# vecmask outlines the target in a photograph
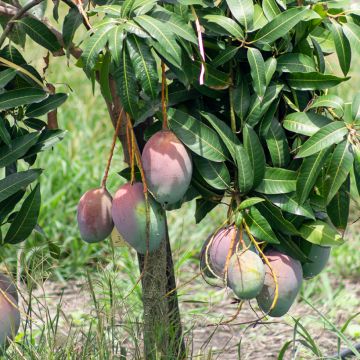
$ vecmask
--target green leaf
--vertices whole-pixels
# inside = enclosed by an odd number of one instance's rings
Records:
[[[31,17],[25,17],[20,20],[16,20],[22,24],[24,30],[29,37],[37,43],[45,48],[50,51],[53,52],[59,51],[62,48],[57,39],[55,35],[48,29],[46,25],[41,22],[41,21]]]
[[[220,190],[226,190],[230,188],[230,181],[231,181],[229,172],[224,162],[216,162],[210,161],[202,157],[194,156],[193,159],[195,165],[200,174],[207,183],[214,188]]]
[[[272,162],[273,166],[278,167],[286,167],[290,160],[290,154],[289,147],[286,135],[281,125],[277,119],[273,117],[269,128],[267,134],[265,138]]]
[[[76,31],[83,22],[83,18],[77,8],[71,8],[68,13],[64,18],[62,29],[62,34],[65,47],[68,48],[71,44],[73,40]]]
[[[353,154],[351,150],[350,144],[346,139],[336,146],[331,158],[330,162],[327,168],[326,174],[326,178],[324,188],[324,192],[323,196],[327,199],[327,204],[329,203],[338,191],[347,178],[352,166],[353,166],[354,158]]]
[[[42,171],[41,169],[30,169],[30,170],[14,173],[0,180],[0,202],[5,200],[16,193],[20,190],[27,186],[34,181],[39,177]]]
[[[190,150],[203,157],[209,160],[217,162],[221,162],[227,160],[227,155],[225,149],[220,140],[217,133],[200,121],[186,113],[176,109],[170,108],[168,111],[168,115],[169,127]]]
[[[49,95],[42,90],[30,88],[25,88],[21,89],[17,89],[4,92],[4,93],[0,94],[0,111],[25,105],[42,101],[44,99]]]
[[[232,46],[228,46],[230,47],[227,47],[216,56],[211,62],[211,66],[215,68],[224,64],[235,57],[235,56],[238,52],[240,48],[238,47]]]
[[[322,150],[315,154],[304,159],[301,166],[299,170],[298,178],[296,188],[297,196],[299,200],[299,204],[303,204],[307,199],[316,182],[316,181],[325,162],[329,153],[329,148]]]
[[[226,30],[227,33],[232,36],[236,39],[240,40],[244,40],[244,35],[243,31],[239,25],[233,20],[232,19],[225,16],[219,15],[207,15],[203,18],[209,22],[214,23]]]
[[[157,2],[156,0],[135,0],[131,11],[137,16],[145,14],[149,12],[154,7]]]
[[[334,20],[331,24],[330,28],[334,39],[335,47],[340,66],[344,75],[346,76],[350,68],[351,60],[351,50],[349,41],[345,35],[343,31],[342,26],[335,21]]]
[[[277,4],[275,0],[263,0],[262,4],[263,10],[265,15],[268,20],[272,20],[273,19],[280,14],[281,14],[281,11]]]
[[[6,199],[1,202],[0,203],[0,223],[2,223],[5,219],[13,210],[17,204],[18,204],[25,193],[25,190],[21,189]]]
[[[284,119],[283,124],[285,129],[295,133],[310,136],[314,135],[318,131],[323,127],[333,122],[330,119],[326,117],[313,112],[296,112],[287,115]]]
[[[254,42],[265,44],[269,44],[284,36],[291,30],[301,21],[304,19],[308,12],[308,8],[298,7],[288,10],[278,15],[256,33],[254,40]]]
[[[237,116],[243,121],[245,118],[247,114],[250,104],[250,96],[249,87],[247,81],[243,78],[241,78],[239,84],[232,88],[232,94],[234,110]]]
[[[259,139],[255,131],[246,123],[243,129],[243,141],[245,149],[249,157],[253,170],[254,174],[254,178],[253,185],[255,187],[260,184],[263,178],[265,171],[265,156],[263,148]]]
[[[130,57],[136,76],[140,81],[142,90],[154,100],[157,96],[158,91],[157,89],[158,81],[158,77],[155,58],[154,59],[148,46],[143,40],[133,35],[129,35],[127,38],[127,45],[129,52]]]
[[[152,13],[152,16],[160,21],[164,24],[174,33],[185,40],[197,45],[197,38],[193,29],[190,25],[186,23],[182,17],[159,6],[157,7],[155,12]]]
[[[41,133],[35,145],[32,146],[26,153],[23,157],[25,159],[53,146],[63,139],[66,133],[66,131],[60,129],[56,129],[52,130],[47,129]]]
[[[123,25],[119,25],[113,28],[112,28],[108,34],[108,39],[109,43],[108,46],[113,60],[116,65],[120,64],[123,45],[123,41],[125,37],[124,27]]]
[[[299,53],[288,53],[280,56],[277,60],[277,70],[288,73],[299,72],[315,72],[316,68],[314,60],[309,56],[305,54]]]
[[[286,212],[300,216],[303,216],[315,220],[315,217],[311,207],[309,204],[306,204],[300,205],[293,196],[292,194],[279,194],[277,195],[268,195],[267,197],[271,202],[277,206],[282,210]]]
[[[290,86],[295,89],[302,90],[318,90],[327,89],[336,86],[342,82],[347,81],[350,77],[341,78],[334,75],[318,73],[319,72],[309,72],[305,73],[299,72],[295,72],[287,74],[287,80]]]
[[[342,141],[345,136],[349,132],[344,122],[340,121],[336,121],[324,126],[313,135],[301,146],[299,151],[296,157],[299,158],[306,157],[314,154],[318,152],[323,149],[330,147],[332,145]]]
[[[227,89],[230,84],[230,78],[229,74],[224,72],[220,71],[208,64],[205,64],[205,71],[204,84],[209,87],[213,89],[218,90]],[[201,63],[197,61],[192,63],[193,77],[194,81],[198,81],[201,69]]]
[[[285,219],[283,215],[281,210],[270,202],[266,201],[267,202],[262,202],[256,205],[256,206],[267,220],[271,224],[273,228],[282,233],[290,235],[298,235],[299,233],[298,231],[292,223]]]
[[[254,6],[253,1],[249,0],[226,0],[228,6],[231,12],[234,17],[239,23],[243,25],[246,31],[252,27],[253,18],[254,14]]]
[[[344,242],[341,236],[337,232],[336,230],[326,223],[319,220],[308,222],[303,224],[300,229],[301,236],[306,240],[314,244],[325,246],[335,246],[340,245]]]
[[[238,185],[240,193],[245,193],[249,191],[253,186],[254,174],[250,159],[246,151],[242,145],[237,145],[236,150],[236,162],[238,170]]]
[[[13,69],[9,68],[9,69],[4,70],[0,72],[0,88],[2,88],[6,86],[16,75],[16,71]]]
[[[134,0],[124,0],[121,7],[121,13],[120,18],[127,18],[130,13],[131,9],[132,9],[134,4]]]
[[[5,125],[5,121],[0,115],[0,138],[7,146],[11,146],[11,137]]]
[[[0,147],[0,167],[4,167],[9,165],[13,163],[26,154],[30,147],[36,143],[39,136],[39,132],[34,132],[16,138],[11,141],[10,148],[6,145]]]
[[[281,235],[283,234],[279,233],[277,235],[280,241],[280,245],[279,246],[275,246],[275,248],[284,253],[301,262],[306,262],[309,260],[308,258],[293,239],[293,237],[291,236]],[[279,355],[278,360],[281,360]],[[289,342],[292,343],[292,341]]]
[[[337,229],[345,230],[347,226],[348,222],[350,206],[350,177],[348,177],[346,181],[342,184],[339,190],[332,199],[327,207],[327,213],[333,223]]]
[[[268,21],[267,20],[265,16],[262,8],[259,4],[255,4],[254,7],[254,17],[253,26],[251,30],[252,31],[258,30],[259,29],[266,25]]]
[[[343,30],[353,49],[360,55],[360,26],[353,23],[348,22],[348,23],[343,24]]]
[[[272,57],[271,57],[265,61],[265,71],[266,85],[267,87],[270,83],[275,72],[277,68],[277,62],[276,58]]]
[[[355,95],[352,104],[352,119],[356,122],[360,120],[360,93],[359,93]]]
[[[134,18],[134,21],[138,24],[153,38],[158,41],[160,45],[176,62],[174,65],[181,68],[181,47],[177,44],[172,31],[167,25],[147,15],[142,15]]]
[[[245,213],[245,223],[249,226],[251,234],[259,241],[265,241],[268,243],[277,244],[280,243],[267,220],[263,217],[260,211],[254,207],[252,207],[249,212]]]
[[[257,197],[250,197],[252,198],[248,198],[242,201],[238,207],[237,210],[241,211],[259,203],[265,201],[265,199]]]
[[[137,84],[134,71],[131,62],[128,52],[126,47],[123,47],[121,60],[118,68],[114,75],[118,94],[119,95],[123,106],[125,110],[132,118],[136,118],[137,108],[137,98],[138,100],[137,91]]]
[[[265,65],[264,60],[259,50],[255,48],[248,48],[247,55],[248,60],[251,70],[251,75],[253,82],[254,89],[258,96],[262,98],[265,94],[266,86]]]
[[[316,98],[309,107],[309,109],[323,107],[332,108],[340,111],[341,115],[345,114],[344,113],[344,104],[343,100],[339,97],[335,95],[323,95]]]
[[[40,209],[41,199],[40,189],[40,185],[38,183],[37,185],[28,196],[23,203],[20,209],[15,218],[11,224],[8,230],[4,240],[5,243],[16,244],[21,242],[25,240],[29,236],[36,225]]]
[[[311,36],[311,40],[314,48],[315,57],[316,55],[318,69],[320,73],[324,73],[325,69],[325,58],[321,48],[318,42],[312,37]]]
[[[266,167],[264,177],[262,181],[255,189],[255,191],[265,194],[274,194],[289,193],[295,191],[296,188],[297,172],[280,168]]]
[[[99,53],[105,48],[105,46],[109,39],[110,32],[115,25],[112,23],[107,23],[96,30],[94,34],[86,39],[83,44],[83,52],[81,56],[84,65],[84,69],[89,75],[96,64],[98,57]]]
[[[25,115],[29,117],[35,117],[43,115],[57,108],[64,103],[67,99],[68,95],[64,93],[58,93],[56,94],[50,95],[44,100],[38,103],[29,105],[26,110]]]
[[[196,203],[195,220],[196,224],[200,223],[210,211],[214,209],[218,204],[217,202],[208,201],[204,199],[200,198],[201,199],[196,199]]]
[[[206,119],[211,125],[219,136],[227,148],[235,163],[236,162],[237,156],[237,148],[240,144],[239,140],[236,136],[231,130],[229,126],[223,121],[219,119],[214,115],[209,113],[204,112],[200,112],[200,115]]]

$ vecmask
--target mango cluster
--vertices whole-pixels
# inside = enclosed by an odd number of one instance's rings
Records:
[[[121,186],[116,192],[113,199],[105,188],[98,188],[87,191],[81,198],[79,202],[77,216],[80,233],[83,240],[89,243],[99,242],[107,238],[111,233],[114,226],[124,240],[139,253],[145,254],[147,249],[151,252],[159,247],[166,234],[166,225],[165,208],[178,202],[182,199],[189,187],[192,175],[192,160],[188,151],[171,130],[163,130],[156,133],[147,141],[142,153],[142,164],[149,193],[145,197],[144,188],[142,182],[127,183]]]
[[[299,261],[282,252],[275,249],[265,249],[262,258],[245,232],[239,230],[234,224],[218,230],[205,241],[201,252],[200,267],[202,273],[209,284],[215,286],[222,286],[226,284],[239,300],[248,300],[256,298],[259,307],[264,313],[274,317],[281,317],[288,312],[295,300],[300,290],[303,278],[308,279],[318,275],[326,265],[330,252],[330,248],[312,244],[305,241],[300,243],[301,250],[307,255],[309,262],[303,264]],[[276,303],[274,301],[277,293]]]
[[[15,286],[9,278],[5,275],[0,273],[0,355],[5,351],[8,346],[10,341],[14,339],[19,329],[20,325],[20,313],[18,307],[18,294]]]

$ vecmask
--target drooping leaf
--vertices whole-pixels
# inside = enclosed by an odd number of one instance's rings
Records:
[[[255,131],[249,125],[245,124],[243,131],[243,141],[245,149],[249,157],[253,170],[254,174],[254,178],[253,185],[255,187],[262,181],[265,171],[265,156],[263,148],[259,139]]]
[[[234,17],[238,22],[244,26],[245,30],[250,29],[252,26],[253,19],[254,13],[254,5],[253,1],[249,0],[226,0],[227,4],[230,9],[230,10]]]
[[[326,223],[319,220],[310,222],[304,223],[299,230],[302,237],[306,240],[314,244],[325,246],[335,246],[340,245],[344,242],[341,236],[337,232],[336,230]]]
[[[67,94],[63,93],[59,93],[51,95],[50,95],[44,100],[38,103],[32,104],[28,106],[26,110],[25,115],[29,117],[35,117],[43,115],[57,108],[65,102],[68,96]]]
[[[275,0],[263,0],[262,5],[264,13],[267,19],[270,20],[274,19],[277,15],[281,14],[281,11],[277,4]]]
[[[259,241],[265,241],[269,243],[275,244],[280,243],[267,220],[263,217],[260,211],[254,207],[251,207],[249,212],[245,213],[245,223],[249,226],[251,234]]]
[[[168,112],[169,127],[186,146],[195,153],[211,161],[220,162],[227,160],[227,152],[216,132],[200,121],[186,113],[176,109],[170,108]]]
[[[25,193],[25,190],[21,189],[1,202],[0,203],[0,223],[2,223],[8,215],[12,212],[15,207],[19,202]]]
[[[312,136],[323,127],[331,123],[331,119],[313,112],[296,112],[287,115],[284,119],[283,124],[284,128],[292,132],[303,135]]]
[[[117,66],[120,64],[123,45],[123,41],[125,37],[124,26],[122,25],[118,25],[110,30],[108,34],[108,41],[109,41],[108,45],[112,58]]]
[[[334,75],[328,74],[324,74],[317,72],[308,72],[304,73],[300,72],[294,72],[287,74],[287,80],[290,86],[295,89],[302,90],[318,90],[327,89],[336,86],[342,82],[346,81],[350,78],[348,77],[341,78]]]
[[[271,202],[277,206],[282,210],[286,212],[300,216],[303,216],[315,220],[315,217],[310,205],[306,204],[300,205],[294,197],[293,194],[280,194],[276,195],[268,195],[267,197]]]
[[[266,88],[266,84],[265,65],[264,60],[259,50],[255,48],[249,48],[247,52],[247,57],[251,70],[251,76],[253,81],[253,85],[256,93],[261,98],[264,96]]]
[[[27,239],[36,225],[40,209],[41,199],[40,189],[40,185],[38,183],[36,186],[28,196],[23,203],[19,211],[10,226],[4,239],[4,243],[16,244],[21,242]]]
[[[6,86],[16,75],[16,70],[9,68],[10,69],[2,70],[0,73],[0,88],[2,88]]]
[[[346,181],[342,184],[339,190],[332,199],[327,207],[327,213],[333,223],[337,229],[345,230],[347,226],[348,222],[350,207],[350,177],[348,177]]]
[[[344,122],[340,121],[336,121],[324,126],[313,135],[301,146],[299,151],[297,155],[298,158],[305,157],[312,155],[318,152],[323,149],[327,148],[343,140],[344,136],[349,132]]]
[[[359,122],[360,118],[360,93],[359,93],[354,96],[354,97],[351,108],[352,108],[352,118],[355,122]]]
[[[324,186],[324,196],[327,200],[327,203],[329,203],[338,191],[347,178],[354,161],[354,157],[351,151],[350,143],[346,139],[336,146],[331,157],[329,165],[327,167],[326,178]]]
[[[232,95],[234,110],[237,116],[243,121],[245,118],[247,114],[250,104],[250,95],[249,88],[248,84],[244,78],[241,78],[239,84],[234,87],[232,91]]]
[[[156,40],[165,51],[169,53],[172,58],[176,61],[175,66],[181,67],[181,48],[177,43],[175,39],[174,35],[171,29],[167,25],[156,19],[147,15],[142,15],[134,18],[134,21],[142,27],[150,36]]]
[[[243,31],[239,25],[233,20],[232,19],[225,16],[219,15],[205,15],[204,19],[212,23],[216,24],[225,30],[230,35],[236,39],[240,40],[244,40],[244,35]]]
[[[266,167],[264,176],[262,182],[254,189],[258,192],[265,194],[276,194],[289,193],[295,191],[296,187],[297,173],[294,171],[280,168]]]
[[[331,31],[334,39],[335,47],[338,58],[343,74],[346,76],[350,68],[351,58],[351,50],[349,41],[346,36],[345,36],[341,25],[335,21],[333,21],[330,26]]]
[[[299,170],[298,178],[296,188],[297,196],[299,200],[299,204],[303,204],[305,202],[314,186],[322,168],[326,160],[329,153],[329,148],[318,151],[318,153],[308,157],[304,159],[301,166]]]
[[[51,52],[55,52],[60,50],[61,46],[56,37],[48,28],[48,27],[39,20],[32,17],[25,17],[17,21],[22,24],[24,30],[28,36],[32,38],[35,42],[44,47]]]
[[[30,88],[24,88],[22,89],[16,89],[4,92],[5,93],[0,94],[0,111],[5,110],[12,108],[29,104],[39,102],[45,99],[49,95],[40,89]]]
[[[254,16],[253,27],[252,25],[251,31],[254,31],[259,29],[266,25],[268,21],[261,6],[258,4],[254,4]]]
[[[297,72],[315,72],[316,70],[315,64],[313,59],[309,56],[305,54],[301,53],[288,53],[280,56],[277,60],[277,70],[288,73]]]
[[[4,119],[0,116],[0,137],[1,141],[2,141],[8,146],[12,145],[11,144],[11,137],[6,127]]]
[[[312,37],[311,36],[311,40],[314,48],[314,52],[317,60],[317,64],[318,70],[320,73],[324,73],[325,71],[325,58],[322,50],[318,42]]]
[[[217,90],[227,89],[230,85],[230,78],[229,74],[219,70],[215,68],[210,65],[206,64],[205,69],[204,84],[210,88]],[[192,63],[193,76],[193,80],[198,81],[201,70],[201,63],[196,61]]]
[[[307,16],[308,9],[301,7],[293,8],[279,14],[275,17],[267,24],[257,32],[255,36],[254,41],[262,44],[268,44],[273,42],[287,34],[291,30],[301,21]]]
[[[64,18],[64,20],[62,30],[62,34],[65,47],[68,48],[72,42],[76,31],[80,26],[83,22],[83,18],[77,8],[71,8],[68,13]]]
[[[265,61],[265,71],[266,87],[269,85],[277,68],[277,61],[275,57],[271,57]]]
[[[196,224],[200,223],[210,211],[214,209],[218,204],[219,203],[210,201],[200,198],[201,199],[196,199],[196,203],[195,220]]]
[[[360,26],[354,23],[346,22],[348,23],[343,24],[343,30],[352,47],[357,53],[359,56],[360,52]]]
[[[195,165],[200,174],[207,183],[214,188],[220,190],[225,190],[230,188],[230,175],[228,170],[224,162],[216,162],[210,161],[202,157],[194,156],[193,159]]]
[[[323,95],[316,98],[309,107],[309,109],[322,107],[326,107],[335,109],[340,111],[340,115],[344,115],[344,104],[343,100],[339,97],[338,96],[329,94],[330,95]]]
[[[281,125],[277,119],[273,117],[269,128],[267,134],[265,138],[270,155],[274,167],[286,167],[290,160],[290,153],[287,138],[283,129]]]
[[[141,87],[147,95],[148,94],[151,98],[155,99],[157,95],[158,74],[157,73],[156,62],[151,53],[149,48],[143,41],[143,40],[133,35],[127,36],[127,44],[131,61],[134,69],[136,77],[138,78],[141,84]]]
[[[0,202],[8,198],[37,179],[40,175],[42,171],[41,169],[30,169],[30,170],[14,173],[0,180]]]
[[[237,145],[236,150],[236,161],[238,172],[237,174],[238,178],[238,186],[240,193],[245,193],[249,191],[253,186],[254,177],[254,173],[251,162],[249,158],[248,154],[242,145]]]
[[[4,145],[0,147],[0,167],[4,167],[9,165],[13,163],[23,156],[37,141],[39,134],[38,132],[33,132],[16,138],[11,141],[10,146]]]

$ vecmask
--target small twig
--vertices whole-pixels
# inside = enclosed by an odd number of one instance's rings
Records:
[[[6,38],[11,31],[14,25],[16,20],[20,19],[27,11],[41,3],[44,0],[32,0],[26,5],[18,10],[18,12],[10,19],[5,28],[3,33],[0,38],[0,48],[1,48]]]
[[[101,186],[102,188],[106,188],[106,184],[110,167],[113,155],[116,142],[120,128],[123,111],[123,109],[122,109],[119,115],[116,126],[115,131],[113,137],[111,146],[107,162],[107,164],[102,181],[101,182]]]
[[[204,62],[205,64],[205,55],[202,37],[201,26],[197,15],[195,10],[193,6],[191,6],[192,12],[195,19],[195,22],[198,40],[198,44],[201,57],[201,69],[199,79],[199,84],[202,85],[204,84],[205,67]]]

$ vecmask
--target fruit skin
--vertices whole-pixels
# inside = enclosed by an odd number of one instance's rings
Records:
[[[81,198],[78,205],[77,216],[78,225],[82,239],[89,243],[99,242],[107,238],[111,233],[114,225],[111,214],[112,202],[112,198],[108,191],[104,188],[98,188],[87,191]]]
[[[16,288],[14,284],[10,278],[4,274],[0,273],[0,289],[2,290],[13,297],[15,300],[17,304],[18,302],[18,293]],[[2,295],[1,291],[0,293],[0,297]]]
[[[265,267],[260,257],[254,252],[250,250],[245,250],[247,251],[234,253],[229,261],[227,277],[228,275],[228,285],[239,299],[251,299],[257,296],[263,288],[265,276]]]
[[[13,340],[18,331],[20,324],[20,314],[19,310],[12,305],[10,303],[3,295],[0,295],[0,353],[1,355],[1,350],[5,348],[9,345],[8,338]],[[7,297],[16,305],[16,300],[10,295]]]
[[[327,263],[330,256],[331,247],[325,247],[318,245],[310,243],[304,240],[300,242],[300,248],[303,252],[309,259],[312,262],[304,263],[302,264],[303,274],[304,279],[309,279],[314,277],[320,273],[325,267]]]
[[[185,147],[172,131],[166,130],[162,130],[152,136],[145,145],[142,154],[142,162],[148,188],[158,202],[164,206],[168,204],[173,204],[182,199],[190,184],[192,173],[192,161],[189,153]]]
[[[276,275],[278,282],[278,291],[279,297],[274,309],[270,311],[269,315],[273,317],[280,317],[287,313],[294,301],[300,289],[302,281],[302,268],[300,262],[294,259],[289,256],[274,250],[271,250],[265,253],[265,254]],[[264,285],[260,293],[257,297],[257,301],[260,308],[266,313],[269,311],[275,295],[275,283],[270,269],[265,263],[265,278]]]
[[[143,189],[143,183],[137,182],[132,185],[127,183],[119,188],[116,193],[113,200],[112,213],[113,220],[116,228],[123,238],[127,242],[138,252],[142,254],[146,254],[146,204]],[[166,229],[166,223],[165,212],[157,202],[149,195],[150,220],[149,249],[150,252],[156,250],[159,246],[162,240],[165,239]]]

